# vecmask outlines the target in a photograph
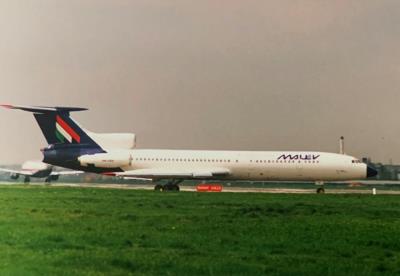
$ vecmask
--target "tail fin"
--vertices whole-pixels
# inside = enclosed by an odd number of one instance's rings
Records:
[[[48,144],[77,144],[88,145],[100,148],[100,146],[76,123],[70,118],[70,112],[84,111],[88,109],[82,108],[54,107],[38,107],[24,106],[0,105],[6,108],[13,109],[17,109],[34,113],[34,116],[42,131],[46,139]]]

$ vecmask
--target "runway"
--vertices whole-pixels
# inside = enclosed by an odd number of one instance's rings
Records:
[[[311,185],[309,189],[289,188],[255,188],[233,187],[224,187],[222,192],[227,193],[259,193],[282,194],[315,194],[316,192],[315,188]],[[81,184],[59,183],[54,183],[46,185],[48,186],[56,187],[89,188],[112,189],[135,190],[154,190],[153,185],[119,184]],[[357,189],[349,188],[345,189],[331,188],[325,188],[325,194],[372,194],[372,189]],[[376,190],[378,195],[400,195],[400,190],[390,190],[382,188],[377,188]],[[180,186],[181,191],[186,192],[197,192],[195,186]],[[38,184],[34,183],[29,185],[45,185],[43,184]]]

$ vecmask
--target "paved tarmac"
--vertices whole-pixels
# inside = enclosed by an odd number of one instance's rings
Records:
[[[222,192],[231,193],[262,193],[285,194],[316,194],[316,188],[314,189],[310,187],[310,189],[286,188],[245,188],[239,187],[224,187]],[[149,184],[149,185],[118,184],[73,184],[57,183],[53,183],[49,186],[60,187],[69,187],[92,188],[115,189],[140,190],[154,190],[154,186]],[[372,189],[349,189],[325,188],[325,194],[372,194]],[[395,190],[381,189],[377,188],[377,194],[383,194],[400,195],[400,190]],[[196,192],[196,187],[192,186],[180,186],[181,191],[190,192]],[[42,184],[30,184],[33,185],[44,185]]]

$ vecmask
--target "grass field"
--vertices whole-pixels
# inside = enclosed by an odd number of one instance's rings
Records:
[[[386,274],[400,274],[400,198],[395,196],[345,195],[301,195],[235,194],[157,193],[150,191],[116,190],[15,186],[0,186],[0,274],[23,275],[63,274],[112,275],[141,274],[164,275],[253,275],[266,274],[321,275],[356,274],[363,275]]]

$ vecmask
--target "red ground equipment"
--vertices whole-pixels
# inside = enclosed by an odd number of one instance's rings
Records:
[[[223,187],[221,186],[223,185],[213,184],[201,184],[197,186],[197,192],[222,192]]]

